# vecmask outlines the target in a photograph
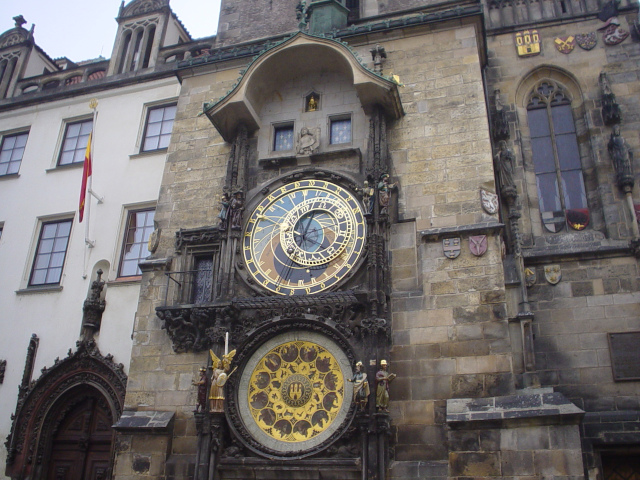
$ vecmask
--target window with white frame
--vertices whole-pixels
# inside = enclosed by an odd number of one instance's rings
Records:
[[[137,276],[141,275],[141,271],[138,266],[139,262],[149,256],[148,244],[149,238],[154,229],[154,218],[155,208],[150,208],[141,210],[133,210],[128,212],[123,242],[118,276],[123,277]]]
[[[93,120],[90,119],[66,124],[64,138],[58,161],[59,166],[83,163],[89,138],[91,132],[93,127]]]
[[[65,219],[61,220],[51,221],[42,223],[34,260],[28,286],[55,285],[60,283],[65,259],[68,247],[72,223],[72,219]]]
[[[176,114],[177,107],[176,104],[167,105],[150,108],[148,109],[147,118],[144,130],[142,150],[144,152],[165,149],[169,146],[170,138]]]
[[[18,133],[10,135],[6,135],[2,138],[2,142],[0,146],[0,176],[15,174],[19,172],[20,167],[29,133],[27,132]]]

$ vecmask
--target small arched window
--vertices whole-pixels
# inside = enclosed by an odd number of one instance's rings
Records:
[[[527,111],[540,212],[545,229],[555,233],[562,230],[567,222],[574,230],[583,230],[589,224],[589,213],[576,131],[570,99],[566,91],[558,84],[550,80],[543,80],[536,85],[530,95]]]

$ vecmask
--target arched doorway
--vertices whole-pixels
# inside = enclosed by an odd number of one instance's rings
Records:
[[[45,478],[59,480],[100,480],[108,478],[110,464],[113,433],[111,426],[113,422],[112,414],[104,398],[99,392],[91,388],[81,387],[72,392],[59,402],[52,415],[54,419],[53,424],[58,426],[50,437],[49,458],[45,467],[48,473]]]
[[[114,433],[111,427],[119,418],[122,412],[127,380],[122,364],[116,364],[111,355],[103,356],[92,339],[78,343],[78,349],[61,360],[57,358],[52,367],[42,369],[42,376],[20,392],[11,431],[6,443],[7,449],[6,476],[15,480],[74,480],[78,479],[101,480],[111,478]]]

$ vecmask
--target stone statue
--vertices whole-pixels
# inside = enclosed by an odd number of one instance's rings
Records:
[[[387,214],[390,203],[391,197],[391,191],[397,188],[397,183],[390,183],[389,176],[388,174],[383,174],[380,178],[378,185],[378,190],[380,210],[380,214]]]
[[[230,213],[230,222],[232,230],[242,230],[242,219],[244,208],[244,202],[243,193],[240,189],[234,193],[233,199],[232,197],[229,207]]]
[[[514,164],[515,158],[513,153],[507,146],[506,141],[500,140],[498,146],[498,150],[494,157],[495,164],[498,169],[499,178],[503,197],[517,195],[517,192],[514,179]]]
[[[211,349],[210,354],[212,361],[212,366],[211,385],[209,394],[210,412],[219,413],[224,411],[224,387],[229,377],[233,372],[229,373],[230,365],[236,353],[235,349],[224,355],[221,361]]]
[[[510,135],[508,122],[506,117],[506,113],[502,104],[500,96],[500,90],[496,89],[494,92],[494,96],[495,110],[492,117],[493,137],[494,141],[498,141],[508,139]]]
[[[225,192],[222,195],[220,201],[221,208],[218,216],[219,220],[219,224],[218,226],[219,230],[224,231],[227,229],[228,221],[229,207],[230,203],[229,194]]]
[[[608,151],[613,161],[617,179],[618,186],[626,193],[631,191],[634,185],[633,164],[633,154],[628,145],[625,139],[621,136],[620,127],[615,124],[608,143]]]
[[[389,398],[390,400],[389,391],[389,385],[396,377],[396,375],[387,371],[388,365],[387,361],[383,359],[380,363],[380,369],[376,375],[376,409],[379,411],[388,412]]]
[[[191,382],[193,385],[198,387],[197,392],[197,397],[196,412],[204,412],[206,408],[207,400],[207,383],[206,368],[200,368],[199,373],[200,375],[198,381]]]
[[[320,133],[319,128],[311,130],[305,127],[303,127],[300,132],[297,142],[297,146],[296,151],[298,155],[310,155],[316,152],[318,149],[320,141]]]
[[[599,80],[602,98],[602,113],[604,122],[606,125],[610,125],[618,123],[621,121],[621,111],[616,99],[615,95],[612,90],[606,74],[605,72],[600,72]]]
[[[362,372],[363,364],[360,360],[355,366],[356,370],[352,379],[348,379],[348,381],[354,383],[353,400],[359,408],[361,410],[365,410],[367,405],[370,393],[370,389],[366,373]]]
[[[375,188],[371,187],[368,181],[364,181],[363,187],[360,191],[362,198],[362,202],[365,210],[364,215],[368,216],[372,215],[373,211],[375,196],[374,198],[375,192]]]

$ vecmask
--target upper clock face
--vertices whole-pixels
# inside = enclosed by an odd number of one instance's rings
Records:
[[[249,272],[257,282],[270,291],[283,295],[297,295],[317,293],[329,289],[342,279],[352,269],[363,252],[365,237],[365,224],[363,212],[359,202],[347,191],[334,183],[318,180],[301,180],[286,185],[276,190],[259,204],[249,218],[243,239],[243,256]]]

